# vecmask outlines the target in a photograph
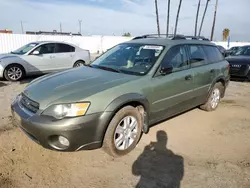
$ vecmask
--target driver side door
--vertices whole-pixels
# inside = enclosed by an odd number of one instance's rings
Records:
[[[48,44],[43,44],[34,49],[31,53],[24,58],[24,59],[29,66],[27,67],[31,73],[48,72],[55,70],[56,70],[57,64],[55,56],[55,43],[46,43]],[[38,52],[38,54],[33,53],[35,52]]]
[[[190,68],[189,57],[187,53],[186,45],[178,45],[169,49],[162,61],[160,66],[156,74],[152,79],[152,85],[153,89],[152,96],[152,102],[151,107],[152,111],[151,118],[152,123],[165,119],[169,117],[185,110],[190,107],[190,101],[193,97],[193,73]],[[160,73],[160,69],[169,68],[170,66],[172,70],[170,74],[165,75]]]

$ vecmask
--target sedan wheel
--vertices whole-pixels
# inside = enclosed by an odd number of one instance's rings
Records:
[[[74,65],[74,67],[79,67],[84,66],[84,62],[80,61],[77,61]]]
[[[7,67],[5,71],[4,70],[4,75],[7,80],[12,81],[17,81],[21,79],[24,75],[24,72],[22,67],[17,65],[12,65],[8,67]]]

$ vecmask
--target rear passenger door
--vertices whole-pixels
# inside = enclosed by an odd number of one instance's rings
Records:
[[[193,72],[194,86],[194,96],[196,97],[196,101],[197,105],[204,103],[206,100],[209,90],[214,79],[216,74],[216,65],[212,65],[217,61],[218,63],[218,57],[221,53],[219,51],[216,47],[217,46],[201,45],[197,45],[193,44],[195,45],[188,45],[188,49],[190,58],[191,67]]]
[[[67,44],[60,43],[56,43],[56,50],[55,57],[57,61],[57,70],[72,68],[74,63],[73,61],[74,59],[75,51],[75,47],[72,46]]]

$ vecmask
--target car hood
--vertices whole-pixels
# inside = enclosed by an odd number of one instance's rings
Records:
[[[138,78],[138,76],[129,75],[107,71],[99,69],[87,67],[82,67],[78,68],[74,68],[67,71],[52,74],[41,77],[33,81],[25,88],[24,93],[26,95],[31,99],[39,103],[42,110],[52,104],[64,103],[73,102],[83,101],[85,98],[97,93],[128,82],[134,80]]]
[[[250,56],[230,56],[225,59],[230,63],[236,64],[234,63],[239,64],[250,64]]]
[[[19,55],[15,54],[8,53],[4,54],[0,54],[0,60],[3,60],[8,58],[19,57]]]

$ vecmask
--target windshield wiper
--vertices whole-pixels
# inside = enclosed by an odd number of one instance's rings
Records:
[[[116,69],[109,67],[97,65],[94,66],[97,68],[99,68],[105,70],[115,72],[120,73],[122,72],[118,69]]]

